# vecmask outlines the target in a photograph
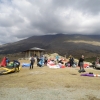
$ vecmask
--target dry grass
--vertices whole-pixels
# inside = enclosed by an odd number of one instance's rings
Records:
[[[9,75],[4,75],[0,76],[0,87],[11,88],[28,88],[29,90],[46,89],[58,89],[60,88],[67,89],[74,88],[69,92],[74,92],[78,89],[82,90],[83,89],[87,89],[85,90],[92,89],[90,90],[100,91],[100,77],[94,77],[80,76],[80,73],[78,73],[79,68],[78,67],[76,68],[69,68],[55,69],[51,69],[46,66],[45,66],[41,68],[36,66],[36,63],[33,70],[31,70],[27,67],[26,69],[26,67],[22,67],[21,71],[17,73],[7,74]],[[83,99],[85,98],[78,99],[81,100],[100,100],[100,99],[99,99],[94,95],[95,96],[91,95],[86,95],[88,96],[84,95],[89,99]],[[85,68],[86,72],[93,72],[95,74],[99,74],[100,72],[100,70],[96,70],[91,68],[87,68],[86,70]],[[29,61],[22,60],[19,62],[23,63],[24,62],[29,63]],[[35,99],[38,100],[42,100],[40,99]],[[73,99],[71,100],[75,100],[77,99]],[[20,100],[22,100],[21,98]],[[43,100],[45,100],[44,98]],[[60,98],[59,100],[61,100]]]
[[[79,41],[75,40],[70,40],[65,42],[69,42],[80,43],[84,43],[93,45],[98,46],[100,46],[100,42],[94,41],[90,41],[78,40]]]
[[[17,87],[15,86],[22,87],[27,87],[31,89],[34,88],[34,89],[43,88],[47,88],[51,87],[55,88],[60,87],[71,88],[69,87],[82,88],[88,88],[86,87],[94,89],[100,89],[100,78],[98,77],[88,77],[80,76],[80,73],[78,73],[79,68],[69,68],[55,69],[51,69],[46,66],[45,66],[41,68],[36,66],[36,63],[33,70],[31,70],[28,68],[22,67],[21,71],[18,73],[14,73],[2,76],[0,76],[0,81],[1,79],[0,86],[1,87],[5,85],[7,87]],[[95,74],[99,74],[100,72],[100,70],[95,70],[91,68],[87,68],[86,70],[85,68],[86,72],[93,72]],[[30,62],[28,61],[26,61],[22,60],[21,63],[25,62],[28,63]]]

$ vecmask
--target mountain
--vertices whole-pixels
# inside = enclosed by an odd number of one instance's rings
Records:
[[[70,54],[76,57],[82,56],[80,55],[83,54],[87,57],[93,57],[100,56],[100,35],[80,35],[76,34],[70,35],[66,34],[68,35],[62,34],[57,34],[55,35],[50,35],[34,36],[30,37],[17,42],[5,44],[0,46],[0,54],[11,54],[21,52],[28,49],[33,47],[37,47],[45,49],[47,52],[48,53],[55,53],[53,52],[60,53],[58,54],[65,56],[63,55],[69,56]]]

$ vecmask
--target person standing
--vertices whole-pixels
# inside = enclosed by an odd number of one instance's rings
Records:
[[[59,59],[59,55],[56,56],[56,60],[58,63]]]
[[[7,56],[6,58],[6,67],[8,65],[10,61],[9,60]]]
[[[70,67],[72,67],[74,63],[74,59],[70,54],[69,64],[70,62]]]
[[[32,56],[30,60],[30,69],[33,69],[34,64],[35,60],[33,56]]]
[[[44,56],[41,56],[40,59],[39,63],[42,68],[44,65]]]
[[[19,70],[20,62],[18,60],[14,60],[13,63],[14,69],[15,67],[15,73],[16,71],[19,72]],[[17,69],[18,69],[18,70],[17,71]]]
[[[80,72],[85,72],[84,67],[84,56],[83,54],[79,60],[78,66],[80,67],[79,73]]]
[[[99,57],[97,57],[96,62],[96,64],[100,64],[100,60]]]
[[[48,58],[45,56],[44,60],[44,64],[47,65]]]

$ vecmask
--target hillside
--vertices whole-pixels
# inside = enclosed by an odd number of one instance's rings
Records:
[[[47,53],[51,53],[55,52],[59,53],[59,54],[64,56],[65,55],[67,56],[71,54],[76,57],[78,57],[82,54],[83,54],[87,57],[92,57],[99,56],[100,52],[100,35],[73,35],[57,34],[55,35],[49,35],[37,36],[33,36],[23,40],[17,42],[5,44],[1,46],[0,47],[0,54],[9,54],[21,52],[25,50],[33,47],[37,47],[41,48],[46,49]]]

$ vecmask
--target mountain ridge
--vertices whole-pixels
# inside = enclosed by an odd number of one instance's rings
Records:
[[[8,43],[1,46],[0,47],[0,54],[11,54],[21,52],[25,50],[33,47],[37,47],[41,48],[46,49],[46,50],[48,53],[52,53],[56,52],[62,55],[70,55],[70,54],[74,56],[81,56],[79,55],[83,54],[87,56],[98,56],[100,52],[99,49],[100,51],[100,43],[99,45],[100,39],[100,35],[88,35],[72,34],[74,35],[68,34],[57,34],[53,35],[49,35],[35,36],[30,37],[26,39],[21,40],[13,43]]]

